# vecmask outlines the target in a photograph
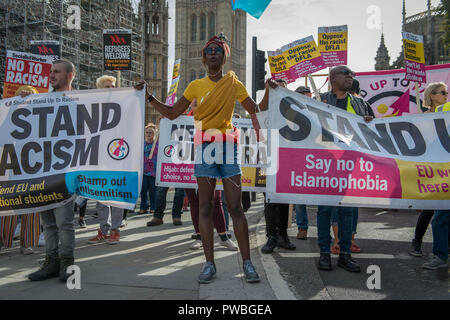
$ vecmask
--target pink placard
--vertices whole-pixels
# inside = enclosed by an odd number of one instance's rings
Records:
[[[406,74],[405,79],[416,82],[425,83],[426,83],[426,71],[425,64],[420,63],[408,60],[405,60]]]
[[[194,164],[181,164],[165,163],[161,163],[161,182],[167,182],[184,183],[195,184],[197,183],[196,179],[194,175]]]
[[[347,51],[335,51],[333,52],[321,52],[324,62],[327,67],[343,65],[347,65]]]
[[[303,61],[294,66],[292,66],[289,70],[291,79],[297,79],[301,77],[303,77],[321,70],[325,68],[326,68],[325,64],[321,55],[319,57],[308,60]]]
[[[399,169],[394,159],[374,156],[354,151],[332,150],[303,149],[279,148],[279,169],[277,176],[276,193],[311,194],[341,196],[369,197],[384,198],[401,198],[402,193]]]

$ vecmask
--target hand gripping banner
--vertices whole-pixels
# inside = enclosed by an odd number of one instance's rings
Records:
[[[142,174],[144,111],[145,91],[128,88],[116,89],[87,90],[30,95],[25,98],[16,97],[0,100],[0,215],[20,214],[37,212],[57,207],[71,200],[77,195],[100,201],[105,204],[130,209],[134,208],[140,189]]]

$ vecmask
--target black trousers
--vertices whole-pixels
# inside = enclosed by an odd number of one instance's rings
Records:
[[[267,237],[274,236],[287,237],[287,233],[289,210],[289,204],[285,204],[267,203],[265,206],[264,211],[266,223],[266,233]]]
[[[421,244],[424,235],[426,232],[432,218],[434,214],[434,210],[423,210],[421,214],[419,216],[416,224],[415,235],[415,240],[420,242]],[[449,237],[448,242],[450,245],[450,233],[449,231]]]

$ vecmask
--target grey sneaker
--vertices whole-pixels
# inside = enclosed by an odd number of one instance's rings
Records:
[[[198,282],[202,284],[207,284],[212,282],[212,279],[216,272],[216,268],[214,263],[209,261],[207,261],[204,265],[200,274],[198,278]]]
[[[259,282],[260,280],[259,276],[250,260],[245,260],[243,264],[243,268],[246,282],[251,283]]]
[[[448,268],[447,262],[441,259],[435,255],[430,261],[422,265],[424,269],[432,270],[443,269]]]

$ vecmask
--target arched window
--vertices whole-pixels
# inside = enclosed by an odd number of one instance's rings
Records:
[[[197,17],[196,15],[192,15],[191,18],[191,41],[193,42],[197,40]]]
[[[159,20],[158,16],[153,16],[152,21],[152,34],[155,35],[159,34]]]
[[[150,20],[148,15],[146,15],[145,18],[146,34],[147,35],[151,34],[150,33]]]
[[[191,70],[190,79],[191,82],[195,80],[196,78],[196,74],[195,70]]]
[[[157,58],[154,58],[153,61],[153,79],[157,79]]]
[[[206,16],[205,14],[201,14],[200,19],[200,40],[205,40],[206,38],[206,29],[207,25],[206,20]]]
[[[209,38],[212,38],[215,34],[215,17],[214,13],[210,13],[209,16]]]

